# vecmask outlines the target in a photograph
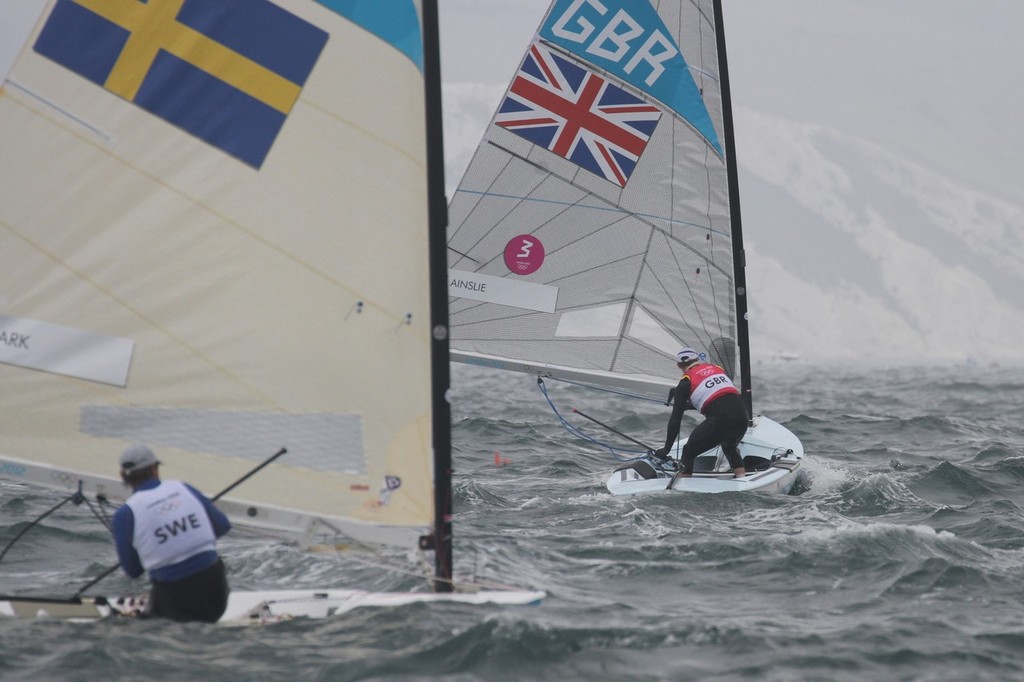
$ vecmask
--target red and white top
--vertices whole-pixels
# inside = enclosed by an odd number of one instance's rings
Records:
[[[720,396],[727,394],[739,394],[738,390],[722,368],[713,364],[702,363],[691,366],[682,377],[690,380],[690,394],[689,399],[692,405],[703,414],[704,408]]]

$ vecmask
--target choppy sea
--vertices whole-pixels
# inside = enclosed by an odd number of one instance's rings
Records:
[[[809,456],[791,494],[652,495],[614,498],[603,485],[616,462],[609,453],[564,430],[531,377],[453,366],[456,572],[483,579],[547,591],[543,604],[527,607],[424,605],[354,611],[334,619],[238,628],[124,619],[88,624],[47,621],[0,621],[0,678],[3,682],[94,679],[133,680],[588,680],[1024,680],[1024,368],[977,367],[842,369],[789,362],[754,366],[755,408],[799,435]],[[107,532],[85,508],[66,505],[27,532],[0,563],[0,593],[70,594],[112,563],[114,553]],[[287,544],[233,531],[219,545],[237,589],[312,587],[414,589],[420,581],[376,565],[408,565],[403,554],[375,558],[307,553]],[[548,385],[553,401],[567,419],[598,439],[617,441],[610,433],[571,414],[573,406],[644,443],[662,439],[668,408],[561,385]],[[63,498],[61,494],[4,483],[0,488],[0,546]],[[93,593],[124,593],[141,587],[115,574]]]

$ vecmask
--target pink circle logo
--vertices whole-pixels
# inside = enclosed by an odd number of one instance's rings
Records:
[[[543,263],[545,255],[544,247],[536,236],[524,234],[512,238],[507,244],[504,251],[504,262],[512,273],[520,275],[528,275],[538,270]]]

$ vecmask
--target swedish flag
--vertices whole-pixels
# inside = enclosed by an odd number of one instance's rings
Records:
[[[33,47],[37,52],[256,168],[260,168],[323,48],[329,34],[267,0],[58,0]]]

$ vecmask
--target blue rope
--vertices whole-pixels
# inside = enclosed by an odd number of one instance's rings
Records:
[[[615,459],[621,462],[628,462],[643,459],[648,452],[619,448],[610,444],[596,439],[586,434],[582,430],[568,422],[561,414],[551,399],[542,378],[538,377],[537,382],[541,391],[558,420],[567,431],[578,438],[608,450]],[[577,384],[582,386],[586,384]]]
[[[574,436],[609,451],[615,459],[621,462],[630,462],[644,459],[648,451],[632,450],[618,447],[596,439],[586,434],[582,430],[568,422],[561,414],[551,399],[543,379],[538,376],[537,381],[538,385],[554,414],[565,429]],[[602,391],[624,396],[664,404],[660,400],[619,390],[599,387],[584,383],[552,377],[548,377],[561,382],[589,389]],[[748,447],[759,448],[773,451],[773,455],[786,452],[784,448],[745,441],[740,442]]]
[[[665,401],[652,397],[630,392],[620,389],[616,389],[597,386],[590,384],[557,377],[548,377],[554,380],[592,390],[600,391],[622,396],[656,403],[664,405]]]

